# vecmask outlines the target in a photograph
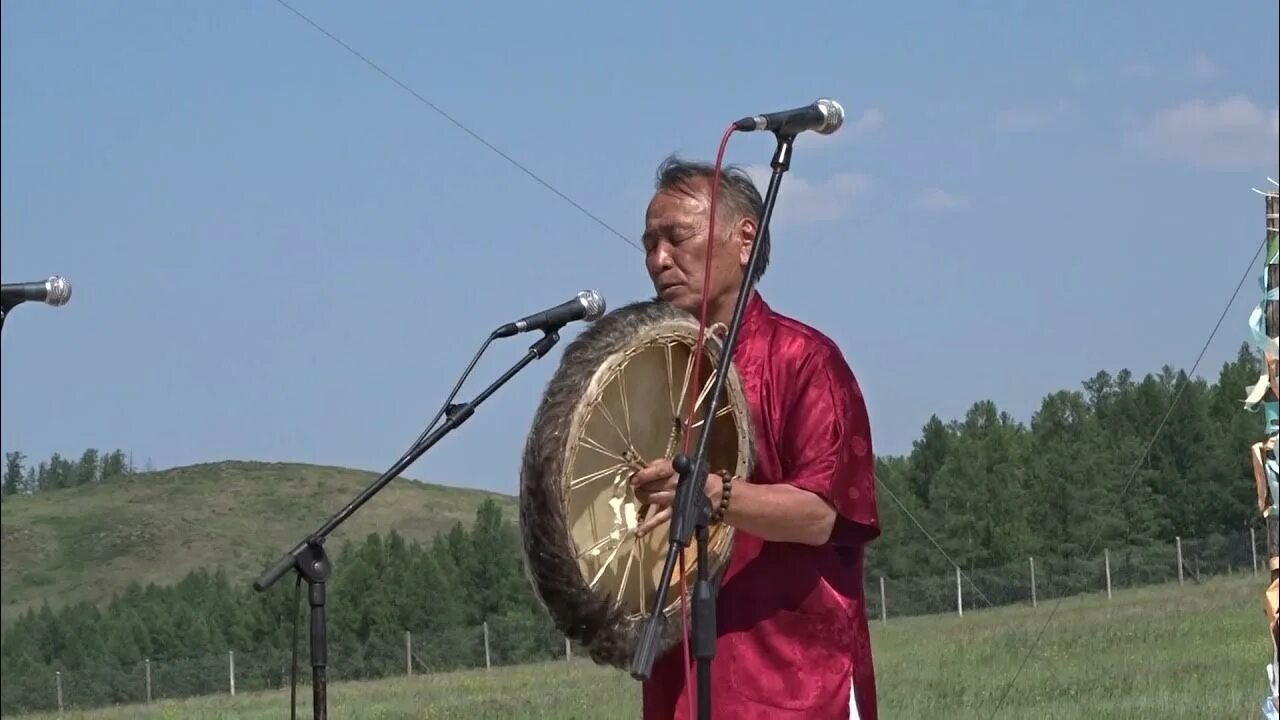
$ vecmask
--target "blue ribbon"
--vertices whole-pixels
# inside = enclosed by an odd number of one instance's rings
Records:
[[[1273,289],[1265,294],[1266,299],[1255,307],[1250,316],[1249,324],[1255,347],[1261,352],[1265,352],[1270,343],[1270,338],[1266,335],[1265,320],[1265,302],[1280,300],[1280,289]]]
[[[1270,342],[1266,333],[1265,322],[1265,304],[1270,301],[1280,301],[1280,288],[1273,288],[1268,291],[1266,287],[1268,268],[1264,267],[1263,271],[1258,277],[1259,288],[1263,293],[1263,299],[1254,309],[1250,316],[1249,324],[1254,343],[1258,350],[1265,353]],[[1280,252],[1268,259],[1267,266],[1280,263]]]
[[[1272,501],[1271,506],[1273,514],[1280,513],[1280,469],[1275,458],[1268,458],[1264,464],[1268,484],[1270,488],[1270,494]]]

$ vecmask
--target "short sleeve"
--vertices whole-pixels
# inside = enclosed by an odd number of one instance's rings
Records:
[[[852,370],[836,348],[828,348],[810,354],[803,360],[794,376],[783,429],[782,458],[783,481],[823,497],[836,511],[837,519],[832,535],[832,543],[847,545],[865,543],[881,534],[875,488],[875,462],[868,414],[863,396]]]

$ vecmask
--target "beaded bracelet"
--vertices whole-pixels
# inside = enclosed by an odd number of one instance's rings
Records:
[[[713,513],[710,519],[712,524],[717,524],[721,523],[730,505],[731,493],[731,488],[734,478],[729,471],[722,470],[716,473],[722,480],[722,495],[719,506]]]

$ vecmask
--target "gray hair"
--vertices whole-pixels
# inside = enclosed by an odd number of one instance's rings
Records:
[[[728,165],[721,168],[719,189],[717,199],[717,215],[722,217],[721,211],[727,212],[733,221],[746,215],[758,224],[763,210],[763,197],[748,174],[738,166]],[[685,160],[673,155],[662,161],[657,171],[655,186],[658,191],[668,191],[687,187],[692,180],[704,179],[709,183],[713,181],[715,174],[714,164]],[[755,241],[759,246],[754,272],[751,279],[753,285],[759,282],[769,263],[770,240],[768,230],[758,226],[758,234]]]

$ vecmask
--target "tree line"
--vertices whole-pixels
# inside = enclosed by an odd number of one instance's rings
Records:
[[[1243,344],[1235,360],[1223,364],[1214,383],[1167,366],[1138,380],[1129,370],[1096,373],[1077,390],[1062,390],[1046,396],[1028,423],[1019,422],[988,400],[973,404],[962,419],[946,422],[931,416],[908,456],[878,458],[879,502],[884,533],[868,550],[868,572],[893,577],[907,577],[950,570],[950,564],[907,515],[915,516],[956,564],[966,569],[1025,563],[1028,557],[1080,558],[1093,543],[1093,555],[1100,557],[1104,548],[1168,547],[1174,538],[1248,537],[1250,527],[1262,528],[1248,449],[1264,437],[1263,413],[1245,411],[1243,399],[1262,371],[1261,356]]]
[[[61,671],[65,703],[81,707],[142,700],[145,696],[144,661],[149,658],[156,697],[180,697],[228,690],[228,651],[234,651],[237,691],[288,687],[295,621],[299,638],[298,681],[305,685],[310,678],[306,584],[297,596],[294,575],[289,573],[265,592],[257,592],[246,582],[233,583],[221,569],[196,571],[170,586],[134,584],[103,607],[86,602],[54,609],[47,604],[24,612],[4,632],[0,655],[1,713],[55,708],[54,674]],[[488,623],[490,660],[495,666],[564,657],[564,642],[542,611],[522,571],[517,530],[492,500],[485,500],[469,529],[459,523],[429,543],[410,542],[396,532],[369,535],[361,542],[346,541],[333,555],[333,569],[327,588],[330,676],[335,681],[381,677],[406,672],[405,631],[412,632],[416,672],[482,667],[486,661],[482,624]],[[263,557],[263,568],[274,558]]]
[[[986,400],[974,403],[963,418],[947,422],[932,416],[908,455],[878,459],[878,492],[883,532],[867,553],[868,588],[877,574],[896,579],[949,577],[954,570],[935,544],[965,570],[993,569],[1035,558],[1063,562],[1125,548],[1136,558],[1159,557],[1169,562],[1172,537],[1248,536],[1249,527],[1260,527],[1248,448],[1262,436],[1262,414],[1245,412],[1241,399],[1260,374],[1261,358],[1247,345],[1209,381],[1167,366],[1138,380],[1130,371],[1098,372],[1077,389],[1050,393],[1026,424]],[[4,631],[0,660],[4,711],[51,707],[54,670],[75,681],[78,705],[140,700],[142,658],[151,658],[157,672],[182,665],[203,668],[155,680],[171,695],[226,691],[226,650],[236,651],[237,688],[277,687],[287,683],[292,622],[299,622],[300,679],[308,679],[305,586],[298,605],[290,575],[264,594],[230,581],[222,571],[197,571],[171,587],[134,586],[108,604],[31,609]],[[415,665],[434,670],[484,666],[481,623],[489,625],[491,661],[497,665],[563,656],[563,641],[535,599],[521,565],[518,529],[488,500],[469,529],[459,524],[427,543],[409,542],[394,532],[347,544],[335,556],[335,573],[329,585],[330,645],[335,679],[370,678],[405,673],[404,631],[413,632]],[[109,477],[99,456],[96,482]],[[898,599],[899,612],[914,599]]]
[[[131,456],[120,449],[104,452],[90,447],[84,451],[78,460],[72,460],[56,452],[47,459],[34,464],[28,464],[25,453],[18,451],[5,453],[5,467],[0,486],[0,496],[37,493],[42,491],[68,488],[112,480],[135,472]]]

